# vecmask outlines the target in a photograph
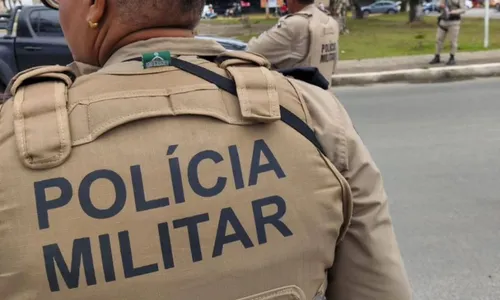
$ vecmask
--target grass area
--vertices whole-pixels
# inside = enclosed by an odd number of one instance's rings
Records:
[[[422,23],[407,25],[408,17],[405,13],[391,16],[387,15],[372,16],[367,19],[358,20],[349,18],[347,23],[350,33],[340,37],[340,59],[344,60],[383,57],[428,54],[434,54],[437,25],[437,17],[425,17]],[[459,51],[473,51],[484,50],[483,45],[484,22],[482,18],[463,18],[459,41]],[[490,19],[490,49],[500,49],[500,20]],[[236,38],[246,41],[257,34],[239,36]],[[449,52],[450,40],[446,39],[444,53]]]
[[[349,19],[348,24],[350,34],[340,36],[341,59],[356,59],[380,57],[400,56],[426,54],[432,54],[435,50],[435,42],[437,26],[437,17],[425,17],[422,23],[410,25],[407,24],[407,14],[400,14],[395,16],[373,16],[367,19],[361,20],[357,20]],[[483,48],[484,30],[484,21],[480,18],[463,18],[459,39],[459,51],[471,51],[486,50]],[[500,48],[500,20],[492,20],[490,22],[490,49],[496,49]],[[449,39],[446,39],[445,44],[444,54],[449,50]]]

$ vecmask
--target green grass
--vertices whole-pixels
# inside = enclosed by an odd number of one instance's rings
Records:
[[[402,14],[395,16],[373,16],[367,19],[361,20],[348,19],[348,26],[350,33],[340,37],[340,58],[345,60],[352,59],[428,54],[434,53],[437,24],[436,17],[425,17],[422,23],[410,25],[407,24],[407,14]],[[484,50],[483,43],[484,21],[480,18],[463,18],[459,39],[459,51],[473,51]],[[490,45],[489,49],[496,49],[500,48],[500,20],[490,20]],[[449,51],[449,39],[446,39],[444,51]]]
[[[386,15],[372,16],[367,19],[358,20],[349,18],[347,23],[350,33],[340,37],[340,59],[344,60],[411,55],[433,54],[435,50],[435,41],[437,26],[437,17],[425,17],[422,23],[407,25],[408,15],[404,13],[392,16]],[[484,22],[482,18],[463,18],[459,39],[459,51],[477,51],[484,50],[483,45]],[[490,45],[488,49],[500,49],[500,20],[490,19]],[[241,40],[246,41],[257,34],[242,35],[235,37]],[[448,37],[445,42],[444,54],[449,50],[450,43]]]

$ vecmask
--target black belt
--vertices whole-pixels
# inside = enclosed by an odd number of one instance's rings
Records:
[[[461,15],[457,14],[450,14],[447,19],[443,18],[441,14],[438,18],[438,28],[439,26],[442,30],[447,32],[448,30],[449,29],[445,27],[440,24],[440,22],[441,20],[446,21],[460,21],[461,19]]]
[[[171,56],[171,61],[170,65],[214,84],[221,89],[233,95],[237,96],[237,91],[235,82],[232,80],[207,69],[183,60]],[[294,114],[282,106],[280,106],[281,121],[290,126],[307,139],[320,151],[325,155],[326,155],[313,130],[307,124]],[[124,62],[131,61],[142,61],[142,58],[138,57],[124,61]]]

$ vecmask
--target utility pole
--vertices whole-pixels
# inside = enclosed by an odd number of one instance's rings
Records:
[[[485,9],[484,24],[484,48],[488,48],[489,46],[489,16],[490,0],[484,0]]]

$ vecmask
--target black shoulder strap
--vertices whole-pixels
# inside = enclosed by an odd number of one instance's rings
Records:
[[[179,69],[203,79],[214,84],[221,89],[233,95],[237,96],[237,91],[235,82],[232,80],[207,69],[183,60],[173,57],[171,59],[171,65]],[[324,154],[325,153],[313,130],[304,122],[298,117],[287,109],[280,105],[281,121],[290,126],[307,139],[320,151]],[[142,58],[134,58],[125,61],[142,61]]]
[[[329,83],[327,79],[319,72],[318,68],[314,67],[298,67],[294,68],[282,69],[275,70],[285,76],[293,77],[293,78],[319,87],[325,90],[329,89]]]

